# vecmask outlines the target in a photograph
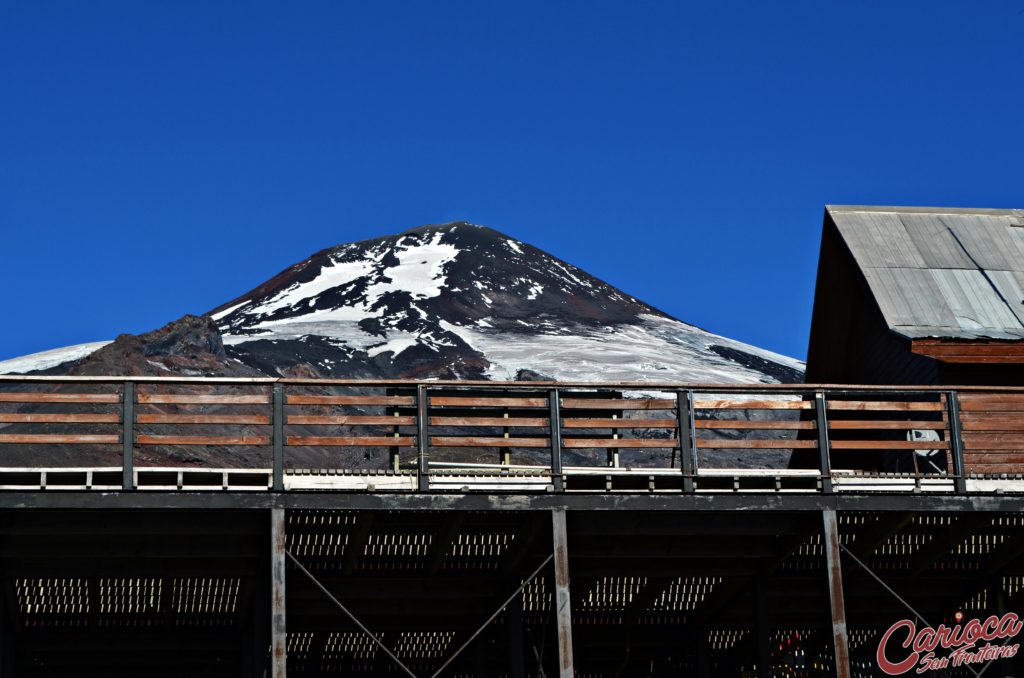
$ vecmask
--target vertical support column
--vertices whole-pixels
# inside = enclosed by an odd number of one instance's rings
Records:
[[[551,472],[554,491],[559,492],[564,491],[564,480],[562,466],[561,450],[562,446],[561,433],[560,400],[560,395],[558,389],[550,389],[549,394],[549,420],[551,459]]]
[[[711,674],[711,664],[708,631],[709,630],[702,626],[695,629],[693,636],[696,647],[696,665],[698,678],[710,678]]]
[[[842,579],[841,555],[837,517],[834,509],[823,511],[823,539],[825,550],[831,606],[833,638],[836,678],[851,678],[844,595]]]
[[[677,391],[677,436],[680,448],[680,460],[683,477],[683,492],[688,493],[693,493],[695,489],[694,479],[696,464],[696,447],[693,402],[693,392],[689,390]]]
[[[429,393],[425,385],[421,384],[417,386],[417,428],[418,462],[418,490],[424,492],[429,491],[430,487],[429,476],[429,446],[428,435]]]
[[[271,620],[271,678],[286,678],[286,600],[285,591],[286,557],[285,553],[286,537],[285,510],[279,508],[271,509],[271,583],[272,587]]]
[[[276,493],[284,490],[283,476],[284,472],[284,428],[285,420],[284,409],[285,399],[282,382],[275,382],[272,390],[273,452],[272,488]]]
[[[133,459],[135,442],[135,382],[127,381],[123,384],[122,407],[122,443],[123,447],[122,476],[122,489],[128,491],[134,489]]]
[[[818,439],[819,461],[819,467],[822,477],[822,492],[827,493],[832,493],[833,487],[831,476],[830,451],[827,410],[824,392],[819,391],[815,393],[816,424]]]
[[[485,638],[481,637],[473,644],[474,650],[473,672],[474,678],[488,678],[487,665],[487,660]]]
[[[956,391],[950,391],[946,393],[949,423],[949,439],[954,479],[954,489],[957,494],[966,494],[966,480],[963,455],[963,445],[958,395]]]
[[[558,637],[559,673],[560,678],[572,678],[574,674],[573,661],[571,603],[569,583],[567,533],[565,508],[552,510],[552,526],[554,557],[554,580],[555,584],[554,601]]]
[[[13,630],[8,615],[7,587],[5,583],[0,582],[0,676],[6,676],[13,675]]]
[[[753,599],[755,623],[755,637],[757,656],[757,672],[759,678],[772,678],[770,652],[770,631],[768,623],[767,606],[767,598],[763,578],[757,578],[754,583]]]
[[[526,674],[525,663],[525,651],[523,633],[523,593],[519,592],[510,603],[506,609],[507,614],[508,638],[509,678],[525,678]]]
[[[1002,576],[996,575],[988,581],[986,594],[989,612],[1001,618],[1007,611],[1007,597],[1002,585]],[[992,660],[993,675],[999,678],[1013,678],[1017,675],[1014,658]]]

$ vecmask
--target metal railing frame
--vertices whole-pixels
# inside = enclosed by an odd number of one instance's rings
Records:
[[[944,475],[954,481],[954,493],[963,494],[967,492],[958,391],[965,390],[1024,392],[1024,389],[1004,388],[857,387],[810,385],[764,385],[760,386],[585,383],[515,382],[422,382],[398,380],[370,381],[342,380],[195,378],[41,377],[0,375],[0,385],[12,383],[119,384],[121,391],[122,489],[126,491],[134,489],[137,384],[188,385],[267,385],[269,393],[272,453],[271,490],[284,491],[287,441],[285,437],[287,386],[415,387],[417,474],[417,489],[422,492],[430,491],[430,394],[431,388],[442,388],[446,391],[547,391],[549,403],[550,473],[554,492],[565,491],[561,413],[561,395],[574,390],[638,390],[662,392],[675,399],[676,444],[672,452],[672,468],[676,451],[679,452],[684,494],[694,492],[698,470],[697,435],[694,419],[694,402],[696,394],[763,395],[788,395],[814,399],[814,428],[817,444],[820,491],[828,495],[834,491],[832,476],[832,445],[828,420],[828,399],[838,397],[916,396],[931,395],[945,398],[948,423],[943,433],[948,439],[951,466]]]

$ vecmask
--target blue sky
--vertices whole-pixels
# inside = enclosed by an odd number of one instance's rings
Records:
[[[964,2],[467,2],[60,2],[8,0],[0,5],[0,237],[0,358],[152,329],[189,312],[206,312],[323,247],[459,218],[491,226],[561,257],[690,323],[799,358],[805,355],[823,206],[827,203],[1024,207],[1024,0]]]

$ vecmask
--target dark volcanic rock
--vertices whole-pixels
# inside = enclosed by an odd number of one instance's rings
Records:
[[[86,357],[65,372],[71,376],[260,376],[259,372],[240,363],[227,355],[219,330],[214,322],[203,316],[187,315],[157,330],[139,335],[122,334],[114,341]]]

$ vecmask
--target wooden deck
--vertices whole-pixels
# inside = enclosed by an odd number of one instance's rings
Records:
[[[0,377],[0,490],[131,490],[409,492],[619,492],[709,493],[750,492],[797,493],[1024,493],[1024,389],[865,387],[806,385],[743,387],[712,385],[285,380],[6,377]]]
[[[772,675],[771,666],[801,666],[805,675],[864,676],[882,632],[908,612],[872,578],[877,573],[928,619],[944,619],[957,610],[978,618],[1024,604],[1024,389],[610,384],[483,383],[0,377],[0,611],[0,674],[21,676],[248,675],[398,675],[399,663],[418,675],[573,675],[600,676],[698,675]]]

